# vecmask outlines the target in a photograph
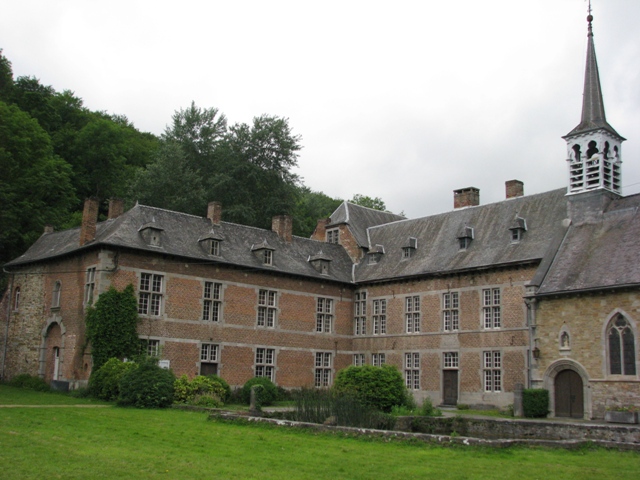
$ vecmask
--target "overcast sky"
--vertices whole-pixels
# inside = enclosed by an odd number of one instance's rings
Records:
[[[263,113],[286,117],[304,145],[297,170],[307,186],[337,198],[350,198],[356,193],[383,198],[389,210],[414,218],[452,209],[453,189],[478,186],[483,204],[502,200],[505,180],[518,179],[525,183],[525,195],[567,186],[566,145],[562,138],[580,121],[587,29],[585,0],[542,0],[302,1],[170,1],[4,0],[0,14],[0,47],[13,65],[14,76],[32,75],[59,91],[70,89],[91,109],[126,115],[140,130],[161,134],[175,111],[194,102],[201,107],[216,107],[226,114],[230,123],[246,122]],[[624,194],[640,193],[640,0],[593,0],[594,33],[608,122],[627,140],[622,147]]]

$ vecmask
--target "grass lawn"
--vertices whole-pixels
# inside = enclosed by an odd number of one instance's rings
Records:
[[[183,479],[197,478],[264,479],[363,479],[452,478],[585,479],[594,478],[637,479],[640,473],[640,453],[592,449],[576,451],[536,448],[513,448],[496,450],[479,448],[430,446],[420,443],[357,439],[256,424],[239,424],[208,420],[206,414],[176,410],[140,410],[109,407],[102,408],[0,408],[0,462],[2,479],[39,478],[89,479],[102,478],[160,478]],[[39,397],[29,404],[43,404],[54,396],[28,392],[27,396]],[[15,394],[5,395],[8,387],[0,386],[0,404]]]

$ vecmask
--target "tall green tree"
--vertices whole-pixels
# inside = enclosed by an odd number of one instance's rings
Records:
[[[294,234],[304,237],[310,237],[315,229],[317,224],[317,220],[329,217],[338,207],[343,202],[340,199],[332,198],[321,192],[313,191],[309,188],[305,186],[300,186],[297,200],[293,215],[293,226]]]
[[[40,126],[38,122],[16,106],[0,102],[0,182],[0,261],[0,265],[22,254],[30,244],[41,235],[45,224],[60,226],[66,219],[69,211],[77,201],[71,181],[72,171],[68,164],[54,154],[49,136]]]
[[[383,211],[387,211],[385,203],[381,198],[377,197],[373,198],[365,195],[359,194],[355,194],[349,202],[357,205],[377,210]]]
[[[4,56],[0,48],[0,100],[7,102],[11,102],[10,101],[12,95],[13,83],[13,76],[12,65],[10,61]]]

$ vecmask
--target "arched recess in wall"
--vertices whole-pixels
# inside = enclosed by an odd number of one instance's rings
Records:
[[[65,375],[64,368],[64,344],[66,329],[60,317],[56,315],[49,319],[41,332],[41,338],[39,374],[48,384],[50,381],[62,379]],[[54,372],[57,372],[57,378],[54,378]]]
[[[603,325],[602,337],[603,349],[603,373],[605,377],[613,375],[637,376],[639,370],[638,365],[637,346],[638,348],[638,332],[637,323],[624,311],[620,309],[615,309],[607,318]]]
[[[575,372],[580,378],[582,385],[583,411],[583,418],[588,419],[592,418],[592,409],[591,390],[589,387],[589,377],[585,368],[577,361],[570,359],[559,359],[549,365],[544,374],[543,381],[543,387],[549,391],[549,404],[550,416],[556,417],[556,377],[563,372],[569,370]]]

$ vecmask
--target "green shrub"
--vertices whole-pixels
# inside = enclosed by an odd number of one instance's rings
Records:
[[[443,415],[440,409],[434,407],[431,399],[428,397],[424,399],[424,400],[419,410],[418,411],[418,415],[428,417],[439,416]]]
[[[123,362],[116,358],[111,358],[98,369],[93,372],[89,380],[88,386],[90,394],[97,398],[109,401],[114,401],[118,399],[119,393],[119,383],[123,375],[136,365],[132,362]]]
[[[467,404],[460,403],[456,405],[456,408],[459,410],[469,410],[470,408],[471,407]]]
[[[158,367],[157,360],[150,358],[143,359],[136,367],[129,370],[122,376],[119,386],[120,390],[120,394],[118,400],[118,405],[125,406],[133,406],[139,408],[164,408],[168,407],[173,403],[175,376],[172,371]]]
[[[219,384],[225,391],[224,395],[221,399],[223,403],[228,403],[231,398],[231,389],[228,383],[222,378],[220,376],[211,374],[206,377],[210,379],[215,383]]]
[[[28,374],[20,374],[13,378],[8,384],[15,387],[29,389],[42,392],[47,392],[51,391],[51,387],[41,378],[36,376],[32,376]]]
[[[174,388],[174,402],[192,405],[204,406],[218,408],[224,404],[222,399],[226,396],[226,391],[218,381],[206,376],[197,376],[190,380],[187,375],[183,375],[175,381]]]
[[[366,365],[364,366],[351,366],[339,371],[334,382],[333,390],[337,393],[349,394],[357,398],[363,405],[389,413],[394,405],[407,405],[408,397],[403,377],[395,366],[387,365],[376,367]]]
[[[243,403],[248,404],[250,403],[251,388],[254,385],[259,385],[264,387],[257,392],[257,406],[265,406],[272,405],[277,397],[277,388],[271,380],[265,377],[254,377],[245,383],[241,390],[241,396]]]
[[[523,389],[523,412],[525,417],[534,418],[541,418],[546,417],[549,412],[549,391],[545,389]]]

